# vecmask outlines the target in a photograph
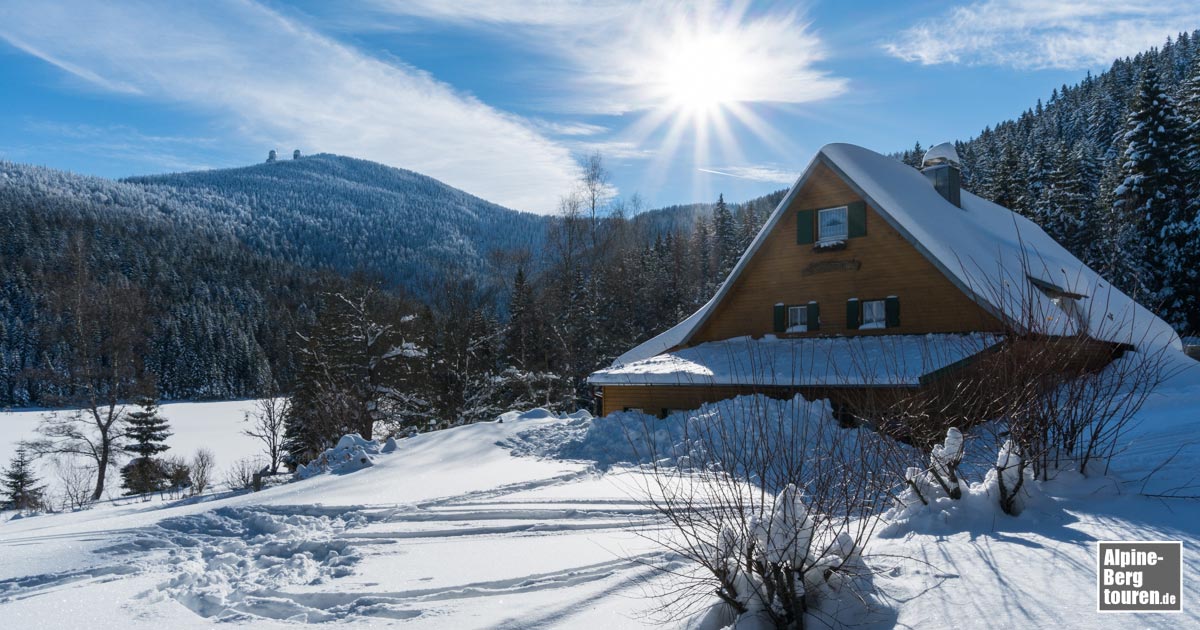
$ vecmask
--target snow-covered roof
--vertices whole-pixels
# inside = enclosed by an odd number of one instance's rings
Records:
[[[848,337],[778,338],[771,334],[759,339],[744,337],[704,343],[598,371],[589,376],[589,383],[596,385],[747,385],[772,386],[917,386],[922,376],[959,362],[1000,342],[1000,335],[979,334],[871,335]]]
[[[840,143],[823,146],[785,196],[711,301],[679,324],[616,358],[614,367],[644,360],[686,343],[712,313],[789,208],[819,162],[826,165],[842,177],[876,211],[967,295],[1000,319],[1020,328],[1028,321],[1038,322],[1036,332],[1047,334],[1071,334],[1083,330],[1096,339],[1139,345],[1182,347],[1173,329],[1078,260],[1029,219],[963,190],[961,209],[942,197],[923,174],[897,160],[854,145]],[[1072,303],[1041,289],[1030,278],[1045,286],[1061,288],[1064,295],[1085,296]]]

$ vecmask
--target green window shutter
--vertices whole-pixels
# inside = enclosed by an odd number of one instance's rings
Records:
[[[807,331],[815,331],[819,330],[820,325],[819,304],[814,301],[807,303]]]
[[[848,204],[848,237],[852,238],[866,236],[866,204],[861,201],[857,201]]]
[[[786,306],[782,304],[776,304],[774,307],[774,331],[778,333],[786,331]]]
[[[898,296],[888,296],[885,301],[885,308],[886,326],[890,328],[900,326],[900,304]]]
[[[797,212],[797,244],[810,244],[815,242],[814,229],[814,222],[815,210],[802,210]]]
[[[846,325],[849,330],[858,329],[860,325],[860,304],[858,298],[852,298],[847,301],[846,308]]]

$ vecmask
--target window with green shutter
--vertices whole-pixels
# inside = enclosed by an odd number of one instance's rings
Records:
[[[863,201],[859,201],[848,204],[848,237],[851,238],[866,236],[866,205]]]
[[[774,330],[777,334],[786,331],[787,326],[786,321],[786,306],[781,303],[774,306]]]
[[[859,300],[856,298],[852,298],[847,301],[846,308],[846,325],[848,329],[854,330],[859,328],[860,316],[860,309]]]
[[[900,304],[898,296],[888,296],[885,301],[886,321],[887,328],[900,327]]]
[[[819,304],[815,301],[810,301],[807,306],[807,331],[815,331],[820,329],[820,319]]]
[[[814,222],[815,210],[802,210],[797,212],[797,244],[810,244],[815,242],[814,233]]]

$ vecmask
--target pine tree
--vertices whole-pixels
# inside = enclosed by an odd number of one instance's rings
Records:
[[[1195,224],[1186,220],[1183,187],[1184,165],[1181,158],[1183,125],[1172,100],[1163,88],[1155,68],[1151,66],[1144,69],[1134,106],[1126,121],[1122,169],[1123,181],[1114,192],[1117,215],[1135,230],[1134,242],[1124,254],[1144,264],[1147,287],[1153,300],[1162,305],[1160,313],[1175,325],[1182,325],[1182,314],[1177,311],[1185,286],[1180,285],[1190,271],[1181,266],[1190,256],[1186,250]]]
[[[1184,127],[1182,135],[1182,155],[1184,174],[1184,206],[1176,225],[1169,230],[1176,235],[1182,245],[1180,249],[1175,281],[1176,296],[1172,306],[1182,312],[1176,319],[1176,323],[1189,332],[1200,332],[1200,51],[1196,51],[1188,76],[1180,91],[1180,111]],[[1193,41],[1180,38],[1180,45]]]
[[[712,296],[715,285],[712,264],[713,252],[711,231],[707,221],[700,219],[696,225],[693,234],[694,245],[693,249],[696,261],[697,276],[695,283],[698,293],[693,299],[701,304]]]
[[[527,283],[523,266],[519,266],[514,276],[509,308],[509,321],[504,333],[505,363],[523,369],[529,369],[533,353],[533,340],[537,339],[538,329],[536,315],[533,307],[531,289]]]
[[[164,489],[168,476],[166,467],[155,456],[170,449],[164,442],[171,434],[167,420],[159,415],[156,401],[150,398],[142,398],[137,402],[139,409],[128,414],[126,418],[124,435],[128,442],[123,450],[135,456],[121,471],[124,487],[130,496]]]
[[[1046,187],[1037,207],[1035,218],[1048,234],[1079,258],[1083,259],[1085,249],[1092,238],[1091,227],[1088,217],[1089,196],[1081,165],[1084,160],[1078,152],[1070,152],[1064,144],[1056,154],[1053,166],[1046,178]]]
[[[722,281],[729,273],[742,253],[738,247],[738,230],[732,214],[721,194],[715,206],[713,213],[713,236],[716,246],[718,282]]]
[[[4,500],[0,505],[7,509],[26,510],[38,510],[44,506],[44,488],[39,485],[33,469],[32,460],[23,446],[19,446],[9,466],[0,477],[0,488],[3,492]]]

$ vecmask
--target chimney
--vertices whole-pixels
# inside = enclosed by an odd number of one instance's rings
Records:
[[[297,160],[301,158],[301,153],[299,149],[295,149],[293,153],[293,160]]]
[[[956,206],[961,207],[961,164],[953,143],[946,142],[930,148],[924,155],[922,172],[930,181],[939,194]]]

